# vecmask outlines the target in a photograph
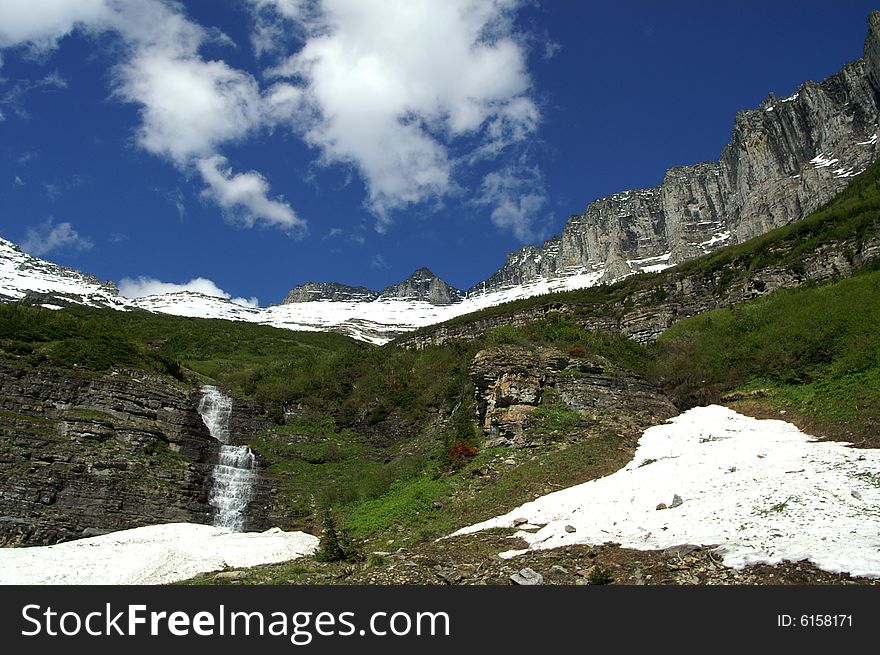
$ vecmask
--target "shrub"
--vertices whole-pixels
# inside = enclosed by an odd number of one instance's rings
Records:
[[[455,465],[459,465],[473,458],[478,452],[477,447],[460,439],[456,439],[450,446],[448,450],[448,458],[451,464]]]
[[[359,553],[344,533],[337,530],[335,521],[330,511],[326,510],[324,514],[322,535],[318,549],[315,554],[315,560],[323,562],[337,562],[346,561],[350,562],[359,559]]]
[[[587,580],[590,585],[607,585],[613,581],[613,577],[610,570],[607,568],[599,565],[595,565],[588,571]]]

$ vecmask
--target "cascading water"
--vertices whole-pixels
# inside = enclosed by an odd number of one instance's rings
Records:
[[[230,445],[229,421],[232,413],[232,399],[213,386],[202,386],[202,396],[198,410],[211,435],[221,443],[218,462],[213,471],[213,482],[209,495],[209,503],[214,510],[214,525],[235,532],[241,532],[244,528],[244,511],[252,498],[256,477],[256,459],[249,447]]]

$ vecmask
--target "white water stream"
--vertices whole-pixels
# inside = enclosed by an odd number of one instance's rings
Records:
[[[202,387],[202,396],[198,410],[211,435],[221,443],[218,463],[214,468],[212,477],[213,482],[209,495],[209,503],[214,510],[214,526],[237,532],[244,531],[244,512],[248,504],[253,497],[257,465],[255,456],[248,447],[231,445],[229,423],[232,412],[232,399],[213,386],[207,385]]]

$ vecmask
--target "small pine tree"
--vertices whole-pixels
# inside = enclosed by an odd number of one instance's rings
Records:
[[[325,510],[323,515],[322,536],[314,558],[318,561],[325,562],[357,561],[362,558],[356,546],[351,543],[343,532],[337,530],[335,520],[329,510]]]
[[[315,555],[316,560],[324,562],[336,562],[346,560],[346,554],[340,542],[339,536],[336,529],[335,520],[329,510],[326,510],[323,515],[322,534],[318,549]]]

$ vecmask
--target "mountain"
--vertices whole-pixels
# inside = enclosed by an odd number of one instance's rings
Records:
[[[309,282],[293,288],[281,303],[287,304],[317,301],[340,301],[369,302],[378,298],[380,294],[365,287],[356,287],[333,282],[328,283],[316,282]]]
[[[112,281],[101,282],[97,277],[70,268],[58,265],[28,255],[12,242],[0,238],[0,302],[12,302],[24,300],[31,304],[47,306],[51,308],[60,307],[71,303],[92,306],[106,306],[121,308],[126,305],[126,299],[119,297],[119,292]]]
[[[379,298],[419,301],[427,302],[433,305],[450,305],[463,300],[465,293],[451,286],[426,268],[420,268],[401,283],[385,287]]]
[[[318,301],[347,302],[371,302],[379,299],[424,302],[439,306],[450,305],[461,301],[465,296],[464,292],[454,288],[426,268],[420,268],[412,273],[408,278],[397,284],[389,285],[381,293],[364,287],[349,286],[335,282],[326,283],[318,282],[310,282],[293,288],[281,303],[288,304]]]
[[[880,90],[880,12],[873,11],[868,19],[869,30],[862,58],[846,64],[840,72],[820,83],[806,82],[790,97],[778,98],[771,93],[758,109],[737,112],[732,137],[717,161],[669,169],[660,187],[630,190],[593,201],[583,214],[571,216],[560,235],[539,246],[529,246],[509,255],[505,265],[485,281],[473,286],[468,295],[506,288],[538,280],[602,270],[602,281],[617,279],[633,273],[659,270],[725,246],[739,243],[799,219],[817,209],[845,187],[849,178],[862,171],[878,157],[878,94]]]
[[[560,236],[513,253],[495,274],[463,293],[423,267],[403,281],[380,291],[337,283],[310,282],[291,289],[281,304],[258,309],[196,292],[181,292],[134,299],[122,298],[112,283],[26,255],[11,242],[0,239],[0,302],[22,301],[54,308],[72,303],[191,316],[255,322],[293,330],[340,332],[379,345],[407,332],[510,301],[553,292],[585,288],[638,273],[658,271],[802,219],[843,190],[850,180],[877,159],[880,116],[880,11],[870,14],[863,58],[846,64],[840,72],[820,83],[807,81],[791,96],[779,99],[771,93],[759,108],[736,113],[732,137],[717,161],[669,169],[660,187],[625,191],[592,202],[583,214],[570,217]]]

